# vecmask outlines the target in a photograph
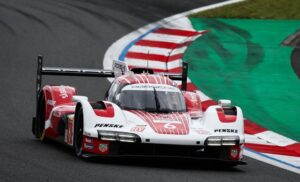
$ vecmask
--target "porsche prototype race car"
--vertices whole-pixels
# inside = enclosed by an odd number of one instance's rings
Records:
[[[114,61],[113,70],[105,70],[43,67],[43,58],[39,55],[37,74],[37,98],[36,115],[33,119],[32,126],[33,134],[42,141],[48,139],[59,141],[71,146],[78,157],[105,156],[138,156],[181,157],[211,159],[225,161],[235,164],[244,164],[242,153],[244,141],[244,132],[243,115],[240,108],[232,105],[229,100],[220,100],[218,105],[214,105],[202,110],[199,93],[186,91],[187,79],[187,63],[183,63],[183,69],[182,74],[162,73],[155,73],[149,68],[136,68],[130,71],[124,62]],[[93,102],[89,101],[87,96],[77,96],[75,87],[65,86],[55,86],[45,85],[42,89],[41,84],[43,75],[87,76],[92,77],[110,77],[115,78],[107,92],[104,101]],[[177,87],[176,80],[182,81],[181,87]]]

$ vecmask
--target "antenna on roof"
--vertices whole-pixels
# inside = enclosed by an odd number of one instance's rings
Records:
[[[174,49],[172,49],[168,54],[167,58],[165,59],[167,59],[166,62],[166,72],[169,72],[168,65],[169,60],[172,52]]]
[[[149,59],[148,61],[149,54],[149,50],[148,50],[147,63],[147,69],[146,73],[149,74]]]

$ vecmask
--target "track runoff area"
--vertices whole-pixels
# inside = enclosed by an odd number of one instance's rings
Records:
[[[277,21],[208,19],[186,18],[190,14],[239,2],[235,0],[225,2],[175,15],[155,23],[146,26],[125,36],[116,42],[107,50],[104,60],[104,68],[110,68],[112,58],[127,62],[129,68],[148,66],[157,72],[181,72],[181,64],[183,60],[189,62],[190,66],[187,89],[191,91],[195,91],[201,96],[203,108],[216,104],[215,100],[221,98],[229,98],[236,104],[243,108],[245,116],[250,119],[245,119],[245,132],[246,136],[245,155],[300,174],[300,145],[297,141],[297,127],[290,127],[291,123],[286,122],[283,113],[280,117],[279,111],[269,106],[271,101],[276,99],[276,93],[280,93],[277,87],[283,84],[284,80],[278,79],[278,74],[272,75],[279,66],[283,69],[282,74],[286,74],[287,78],[294,82],[286,86],[295,86],[297,81],[291,74],[287,74],[290,71],[286,61],[280,64],[280,60],[286,59],[290,51],[285,48],[278,51],[279,41],[299,27],[300,21]],[[285,113],[292,118],[294,110],[286,109]],[[282,32],[287,23],[291,29]],[[284,101],[279,105],[284,107]],[[276,29],[279,24],[281,28]],[[261,75],[269,75],[269,77]]]

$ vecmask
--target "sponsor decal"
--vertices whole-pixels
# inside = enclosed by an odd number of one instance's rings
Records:
[[[59,96],[64,99],[68,98],[68,95],[66,90],[65,87],[62,86],[60,87],[59,88],[60,93]]]
[[[92,143],[84,143],[84,148],[92,150],[94,147]]]
[[[73,126],[74,121],[73,119],[75,118],[71,117],[68,117],[67,124],[67,129],[65,131],[65,142],[70,145],[73,145],[73,138],[74,124]]]
[[[99,146],[99,151],[103,153],[108,151],[108,144],[106,144],[100,143]]]
[[[47,104],[51,106],[54,106],[56,102],[56,101],[51,100],[47,100]]]
[[[146,126],[147,125],[137,125],[133,127],[133,129],[132,127],[130,131],[137,132],[143,132],[145,130]]]
[[[97,128],[95,127],[103,127],[116,128],[122,128],[123,126],[124,125],[112,124],[97,124],[93,127]]]
[[[214,132],[217,133],[238,133],[238,130],[236,129],[215,129]]]

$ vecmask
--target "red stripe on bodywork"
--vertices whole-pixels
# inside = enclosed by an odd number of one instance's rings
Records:
[[[149,124],[149,125],[156,133],[163,134],[164,134],[185,135],[189,133],[188,117],[185,115],[188,113],[166,113],[168,114],[160,113],[151,113],[142,111],[134,110],[129,110],[129,112],[131,112],[139,117],[144,121]],[[159,122],[159,121],[163,121],[164,122]],[[171,122],[174,121],[176,122]]]
[[[133,110],[129,111],[133,113],[134,114],[135,114],[142,119],[148,123],[152,129],[156,132],[158,132],[156,128],[151,121],[151,118],[150,118],[144,114],[142,114],[138,111]]]
[[[193,36],[203,34],[207,32],[208,31],[203,31],[199,32],[195,31],[183,30],[177,29],[161,28],[155,31],[154,32],[154,33],[165,34],[169,35],[182,36]]]
[[[292,150],[289,150],[288,147],[283,147],[271,145],[266,145],[258,144],[246,143],[245,146],[253,150],[264,153],[273,154],[284,155],[291,156],[300,157],[300,153],[298,153]]]
[[[183,55],[184,54],[177,54],[169,56],[166,56],[158,54],[150,54],[134,52],[128,52],[126,56],[126,58],[142,59],[140,60],[143,61],[147,61],[151,60],[152,61],[165,62],[165,63],[179,59],[181,59]]]

